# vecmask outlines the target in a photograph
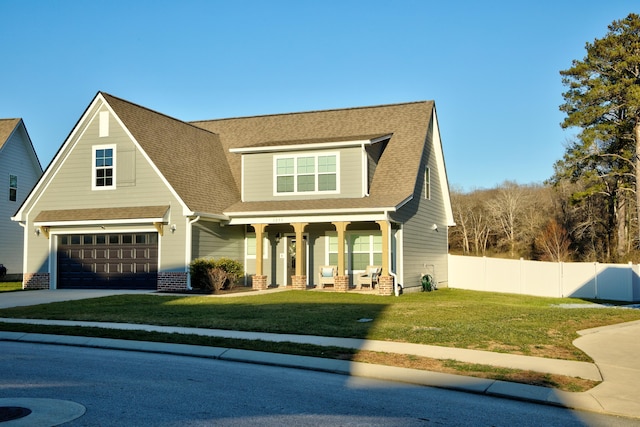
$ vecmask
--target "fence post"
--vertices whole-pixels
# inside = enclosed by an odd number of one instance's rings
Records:
[[[565,297],[564,288],[564,262],[560,261],[558,264],[559,268],[558,273],[558,281],[559,285],[558,287],[559,293],[559,297],[563,298]]]
[[[594,262],[594,299],[598,299],[598,262]]]

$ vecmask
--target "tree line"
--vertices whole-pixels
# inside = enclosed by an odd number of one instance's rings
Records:
[[[452,253],[491,255],[558,261],[638,262],[640,252],[640,16],[632,12],[626,18],[614,21],[603,38],[585,43],[586,56],[581,60],[574,60],[570,68],[560,72],[565,91],[560,109],[566,115],[560,126],[578,130],[576,137],[567,144],[563,158],[555,163],[553,176],[544,184],[523,186],[510,181],[488,190],[476,190],[466,193],[452,189],[452,204],[457,225],[451,229],[450,247]]]

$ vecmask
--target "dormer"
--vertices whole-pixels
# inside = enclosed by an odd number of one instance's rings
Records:
[[[368,196],[371,183],[377,164],[391,135],[373,135],[304,140],[263,142],[249,146],[237,148],[231,148],[229,152],[241,155],[242,181],[241,197],[244,202],[259,201],[280,201],[308,199],[347,198],[360,198]]]

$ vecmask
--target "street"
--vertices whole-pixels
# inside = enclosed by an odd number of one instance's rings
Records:
[[[630,426],[639,424],[634,420],[459,392],[301,370],[150,353],[130,352],[66,346],[20,343],[2,341],[0,345],[0,398],[46,398],[72,401],[86,406],[86,413],[64,426],[244,426],[249,425],[306,426],[426,426],[430,425],[449,426]]]

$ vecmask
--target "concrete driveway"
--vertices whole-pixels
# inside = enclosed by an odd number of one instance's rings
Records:
[[[6,292],[0,293],[0,309],[21,306],[27,306],[57,302],[84,299],[124,294],[148,294],[157,292],[153,290],[89,290],[80,289],[76,290],[66,289],[59,290],[38,290],[18,292]]]

